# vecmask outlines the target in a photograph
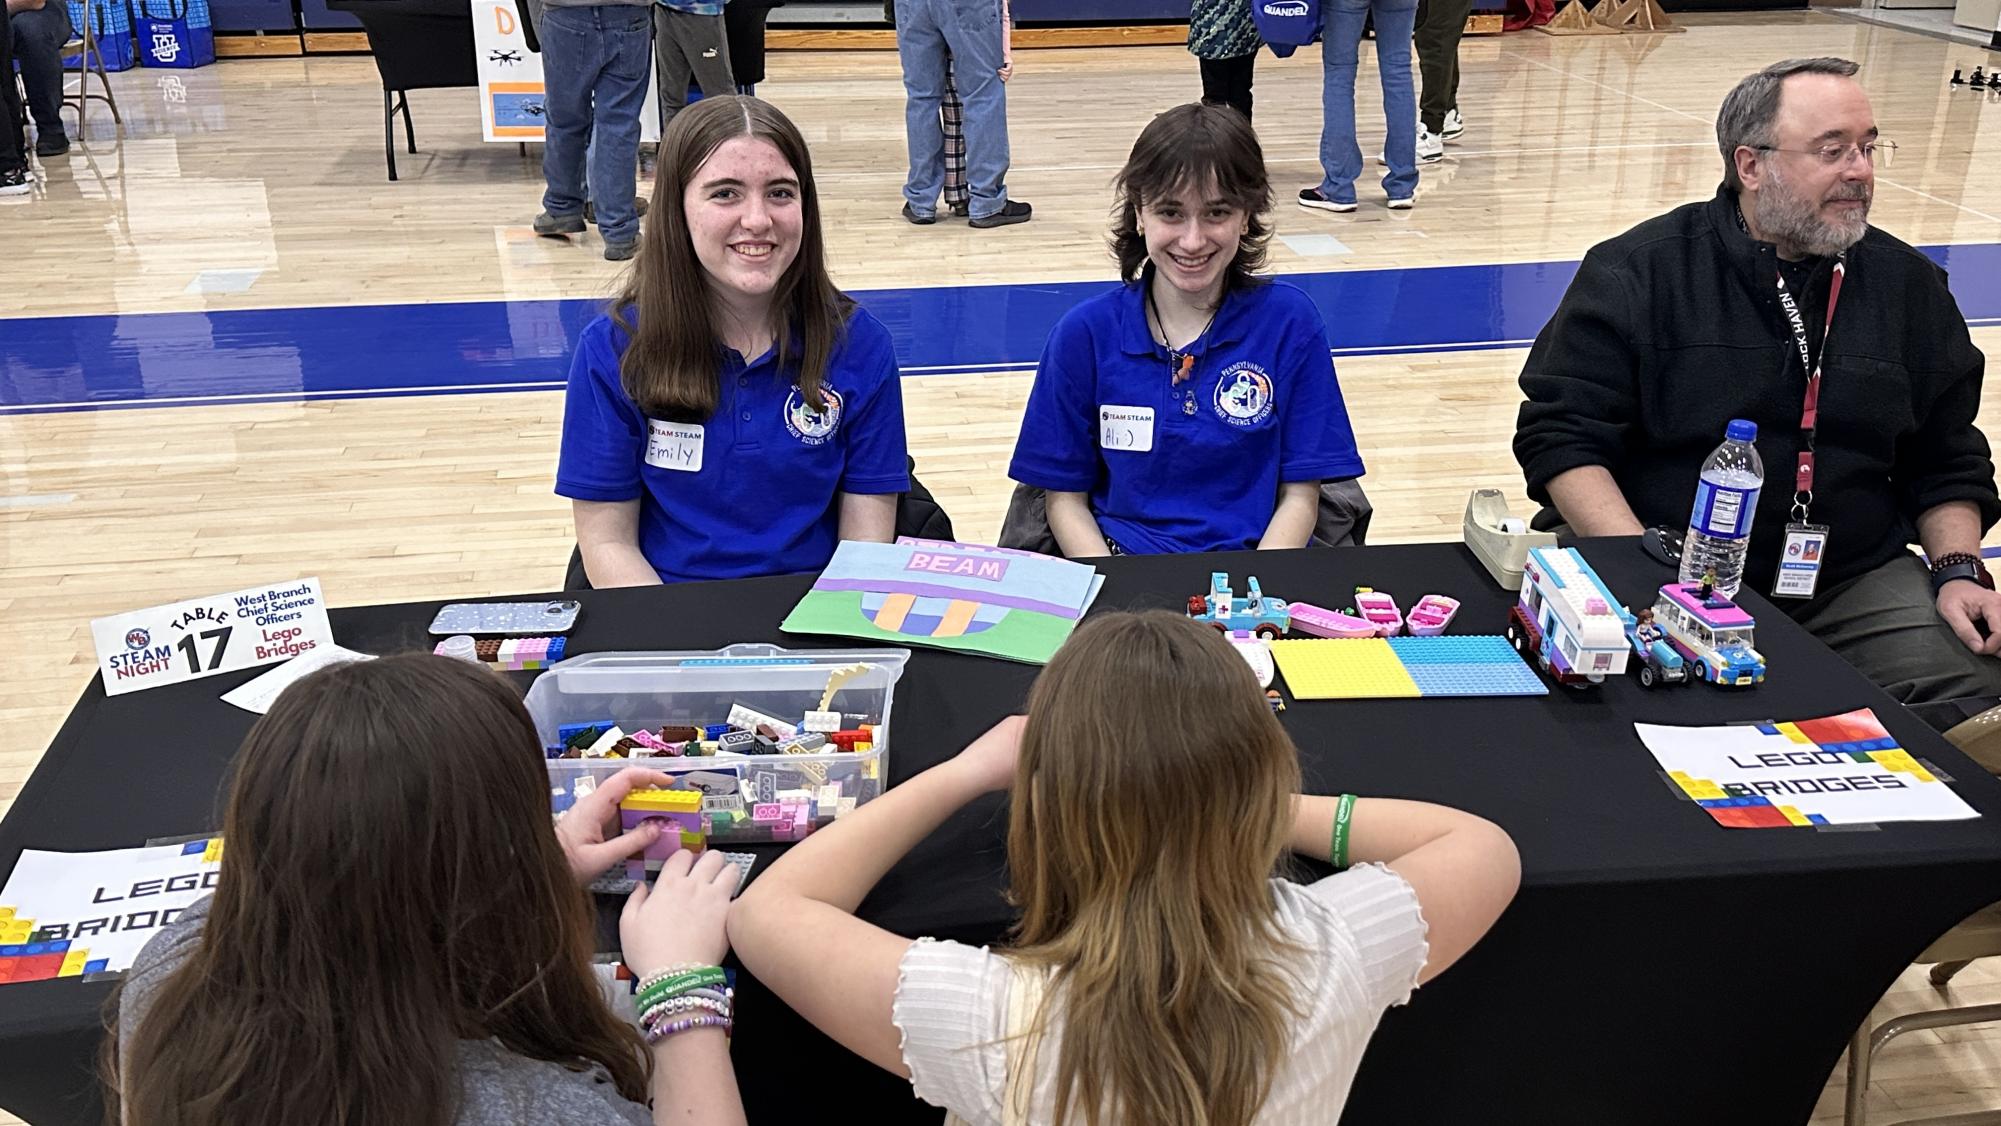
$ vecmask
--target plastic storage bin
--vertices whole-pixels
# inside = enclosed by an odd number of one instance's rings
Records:
[[[720,844],[793,840],[839,815],[843,798],[861,804],[879,795],[886,781],[893,693],[911,653],[903,649],[790,650],[766,644],[740,644],[712,651],[594,653],[565,660],[537,677],[525,699],[545,748],[557,744],[560,726],[609,720],[624,730],[723,723],[735,704],[796,724],[819,705],[833,669],[861,663],[872,667],[840,685],[828,710],[876,717],[871,750],[789,754],[563,759],[547,760],[554,808],[567,808],[579,778],[603,779],[632,764],[678,776],[704,775],[678,783],[726,800],[713,803],[709,842]],[[807,824],[754,817],[757,805],[774,805],[789,795],[796,806],[802,794],[811,794]],[[730,808],[727,782],[717,776],[737,778],[741,812]]]

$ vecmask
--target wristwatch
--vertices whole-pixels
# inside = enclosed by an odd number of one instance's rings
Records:
[[[1956,580],[1970,580],[1989,590],[1995,590],[1995,581],[1978,555],[1965,552],[1953,552],[1939,555],[1931,561],[1932,583],[1935,596],[1947,583]]]

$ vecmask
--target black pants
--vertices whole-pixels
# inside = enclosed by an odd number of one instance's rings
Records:
[[[1456,108],[1459,81],[1458,48],[1472,9],[1472,0],[1420,0],[1414,36],[1421,74],[1420,120],[1427,131],[1436,134],[1442,130],[1445,114]]]
[[[26,167],[23,124],[23,111],[14,75],[15,71],[11,22],[4,14],[0,14],[0,171],[22,170]]]
[[[1248,120],[1252,114],[1252,89],[1254,65],[1257,57],[1254,52],[1240,57],[1220,60],[1198,59],[1203,86],[1202,102],[1209,104],[1230,106],[1242,112]]]

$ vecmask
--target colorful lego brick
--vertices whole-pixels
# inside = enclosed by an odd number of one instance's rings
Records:
[[[744,754],[754,753],[757,743],[757,737],[749,731],[728,731],[716,739],[722,753]]]
[[[727,723],[722,724],[711,724],[703,727],[703,739],[708,740],[717,740],[734,729]]]
[[[838,801],[834,815],[838,819],[851,813],[857,808],[857,798],[843,796]]]
[[[703,730],[693,726],[679,725],[668,725],[659,729],[658,735],[662,741],[670,743],[685,743],[698,741],[704,737]]]
[[[822,733],[804,733],[792,737],[781,744],[780,748],[783,753],[790,754],[816,753],[829,748],[829,737]]]
[[[819,813],[831,816],[833,809],[837,806],[841,796],[841,787],[837,784],[825,784],[818,787],[815,797]]]
[[[774,738],[789,737],[797,732],[796,726],[778,718],[740,703],[735,703],[726,717],[729,724],[741,730],[756,732],[759,727],[769,727]]]
[[[668,813],[682,813],[699,812],[703,795],[697,791],[682,789],[656,789],[633,790],[620,804],[620,810],[641,810]]]
[[[753,806],[751,812],[751,820],[758,824],[771,824],[781,821],[784,816],[782,807],[775,802],[761,802]]]
[[[842,717],[840,713],[829,711],[807,711],[800,729],[808,732],[828,734],[842,730]]]
[[[86,962],[84,971],[86,975],[104,973],[108,972],[108,959],[96,959]]]
[[[661,833],[639,856],[646,860],[662,860],[683,848],[699,849],[708,829],[701,812],[703,794],[692,790],[649,789],[633,791],[620,804],[621,827],[627,832],[653,820],[665,822]]]
[[[557,732],[558,741],[564,748],[582,750],[595,744],[603,733],[617,726],[612,720],[607,720],[584,723],[559,725]]]
[[[856,729],[827,732],[825,737],[842,751],[852,751],[857,743],[869,741],[869,733]]]

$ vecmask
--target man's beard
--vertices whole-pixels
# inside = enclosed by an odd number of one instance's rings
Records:
[[[1858,242],[1866,232],[1869,206],[1872,199],[1872,186],[1867,183],[1844,182],[1836,186],[1824,201],[1808,201],[1795,193],[1772,165],[1768,172],[1766,186],[1757,192],[1753,217],[1761,235],[1767,240],[1809,256],[1824,257],[1836,255]],[[1819,204],[1840,199],[1860,199],[1864,206],[1851,220],[1827,221],[1819,215]]]

